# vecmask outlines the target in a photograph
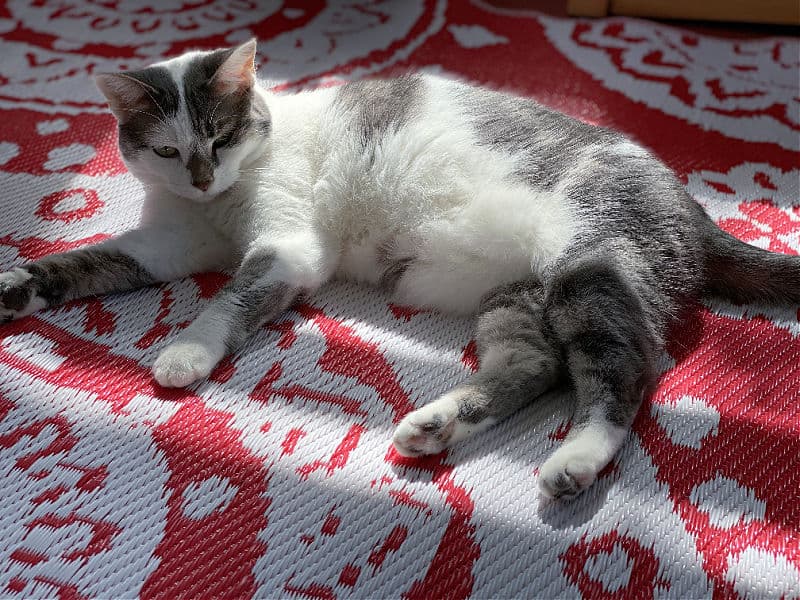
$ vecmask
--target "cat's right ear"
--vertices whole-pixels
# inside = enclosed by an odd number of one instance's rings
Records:
[[[223,95],[244,91],[252,87],[255,81],[255,63],[257,39],[253,38],[230,50],[228,56],[218,69],[212,78],[213,84],[217,92]]]
[[[153,103],[157,90],[140,79],[136,78],[132,73],[103,73],[95,75],[95,83],[107,100],[110,109],[120,122],[124,122],[135,116],[138,112],[145,111]]]

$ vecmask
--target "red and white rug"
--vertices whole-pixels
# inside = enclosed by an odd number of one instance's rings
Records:
[[[716,304],[697,310],[674,335],[658,392],[642,409],[623,451],[590,491],[572,503],[544,503],[536,492],[536,469],[564,436],[569,417],[559,398],[540,402],[505,424],[438,457],[417,461],[401,459],[389,449],[392,427],[405,414],[465,378],[475,364],[469,322],[394,306],[378,291],[335,284],[258,333],[244,349],[191,391],[167,391],[154,384],[148,370],[159,348],[198,312],[225,280],[213,273],[125,295],[81,301],[0,327],[0,596],[5,598],[346,597],[464,598],[509,597],[800,597],[800,314],[797,309]],[[93,2],[8,0],[0,8],[0,271],[45,254],[95,242],[132,226],[143,193],[117,157],[114,124],[89,78],[92,72],[133,68],[189,48],[228,45],[258,35],[262,75],[289,89],[419,67],[522,93],[590,122],[618,128],[651,148],[679,173],[691,192],[724,228],[750,243],[784,253],[800,253],[800,99],[797,38],[724,39],[635,19],[575,20],[491,8],[479,2],[423,0],[386,2],[113,0]]]

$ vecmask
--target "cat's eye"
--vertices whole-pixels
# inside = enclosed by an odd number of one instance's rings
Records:
[[[178,156],[180,154],[176,148],[168,146],[163,146],[161,147],[154,147],[153,150],[157,155],[166,158],[170,158]]]
[[[212,148],[215,150],[226,146],[230,143],[231,139],[231,135],[223,135],[213,141]]]

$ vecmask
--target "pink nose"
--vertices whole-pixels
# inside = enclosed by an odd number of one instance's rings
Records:
[[[193,181],[192,184],[195,187],[203,191],[207,190],[213,182],[213,177],[212,179]]]

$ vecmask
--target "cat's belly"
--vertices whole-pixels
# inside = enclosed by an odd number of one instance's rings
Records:
[[[426,308],[458,313],[474,313],[485,294],[497,286],[533,276],[541,277],[544,271],[570,244],[580,226],[562,191],[549,192],[532,190],[523,184],[510,182],[475,181],[471,191],[451,195],[449,202],[426,199],[427,203],[408,200],[403,203],[396,202],[386,217],[360,223],[362,233],[342,244],[338,275],[345,278],[384,286],[392,290],[396,302]],[[405,205],[422,207],[416,211],[399,211]],[[352,214],[375,212],[368,203],[363,209]],[[352,232],[354,227],[341,227],[340,231]],[[349,224],[358,220],[351,217]]]
[[[382,255],[380,242],[372,239],[364,239],[357,243],[344,243],[336,274],[337,278],[380,286],[385,267],[386,257]]]
[[[456,260],[443,259],[432,263],[420,261],[409,263],[402,275],[397,281],[393,292],[394,300],[400,304],[433,309],[456,314],[472,314],[476,312],[482,298],[492,289],[502,284],[523,279],[531,275],[531,263],[523,259],[500,264],[477,257],[460,257]]]
[[[418,233],[387,238],[378,243],[368,240],[345,246],[341,256],[337,274],[339,278],[380,286],[391,292],[395,303],[459,314],[471,314],[475,312],[483,296],[492,289],[502,284],[530,277],[535,271],[530,249],[510,241],[504,245],[499,239],[495,248],[477,247],[466,249],[440,232],[433,236],[424,236]]]

